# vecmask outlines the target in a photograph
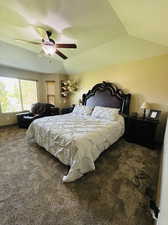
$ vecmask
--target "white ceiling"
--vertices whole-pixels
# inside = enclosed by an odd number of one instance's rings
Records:
[[[168,14],[168,1],[166,0],[127,0],[123,1],[121,0],[108,0],[113,8],[116,12],[118,16],[118,17],[122,22],[122,23],[130,35],[133,35],[137,37],[163,45],[168,46],[168,30],[167,26]]]
[[[63,64],[60,63],[54,59],[47,57],[40,57],[35,53],[31,51],[24,49],[25,48],[16,47],[7,43],[1,42],[0,40],[0,65],[17,68],[30,71],[34,71],[40,73],[56,73],[54,72],[61,73],[65,73]]]
[[[0,51],[4,53],[0,55],[0,64],[4,64],[9,66],[13,66],[24,69],[47,73],[68,73],[72,74],[99,69],[108,65],[113,64],[127,62],[133,60],[137,60],[168,53],[168,30],[165,24],[168,18],[167,10],[168,6],[168,1],[164,0],[157,1],[155,0],[100,0],[4,0],[0,0],[0,25],[1,29],[0,34]],[[54,31],[55,37],[57,42],[64,42],[69,43],[74,42],[78,44],[78,49],[61,49],[69,58],[64,61],[59,56],[54,56],[50,65],[47,57],[38,58],[38,53],[41,51],[40,46],[34,46],[30,44],[18,43],[13,39],[38,40],[42,40],[35,28],[37,26],[51,27]],[[10,54],[10,50],[14,52],[16,54]],[[8,50],[8,55],[6,52],[6,47]]]

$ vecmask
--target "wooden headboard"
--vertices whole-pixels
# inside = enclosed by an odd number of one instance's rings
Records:
[[[89,93],[83,94],[82,99],[82,103],[83,105],[92,106],[99,106],[116,108],[120,108],[120,113],[122,113],[128,115],[129,113],[129,108],[131,96],[131,94],[126,94],[114,84],[112,83],[103,81],[102,83],[99,83],[95,85],[92,89],[87,92]]]

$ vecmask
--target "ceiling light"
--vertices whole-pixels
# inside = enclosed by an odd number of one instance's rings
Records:
[[[56,51],[56,46],[54,45],[47,45],[44,44],[43,43],[42,48],[45,53],[45,54],[50,55],[54,55]]]

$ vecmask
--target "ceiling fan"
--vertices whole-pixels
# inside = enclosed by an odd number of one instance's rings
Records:
[[[19,41],[28,43],[37,45],[41,45],[42,49],[43,50],[45,54],[50,56],[56,54],[65,60],[65,59],[69,58],[67,56],[62,53],[62,52],[57,49],[62,48],[77,48],[77,45],[74,43],[57,43],[51,38],[52,34],[52,31],[48,30],[47,30],[42,33],[44,34],[41,41],[41,42],[32,41],[19,39],[16,39],[16,41]]]

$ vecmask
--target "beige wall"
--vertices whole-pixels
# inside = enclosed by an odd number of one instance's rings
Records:
[[[2,66],[0,66],[0,76],[9,77],[11,77],[23,79],[29,79],[36,80],[38,81],[37,86],[38,97],[38,101],[42,102],[46,102],[47,101],[46,94],[46,85],[45,81],[48,80],[55,80],[56,82],[56,89],[55,87],[56,93],[56,106],[60,107],[64,107],[64,106],[69,103],[63,101],[63,100],[60,95],[60,81],[61,79],[65,79],[68,76],[56,74],[48,75],[47,73],[46,75],[34,72],[32,72],[21,70],[16,69]],[[0,126],[4,126],[14,124],[17,122],[16,117],[16,113],[0,113]]]
[[[114,82],[116,84],[127,92],[130,92],[132,95],[131,104],[131,108],[130,106],[131,111],[135,111],[139,112],[140,106],[144,100],[150,103],[152,109],[158,109],[162,110],[162,124],[159,130],[159,136],[163,136],[164,127],[165,121],[168,105],[168,55],[164,55],[159,57],[154,57],[149,59],[128,63],[127,64],[113,65],[105,69],[93,72],[89,72],[77,75],[73,75],[71,79],[80,79],[80,88],[78,92],[74,93],[71,99],[71,104],[78,103],[79,98],[81,98],[82,94],[87,92],[94,85],[99,82],[106,81]]]

